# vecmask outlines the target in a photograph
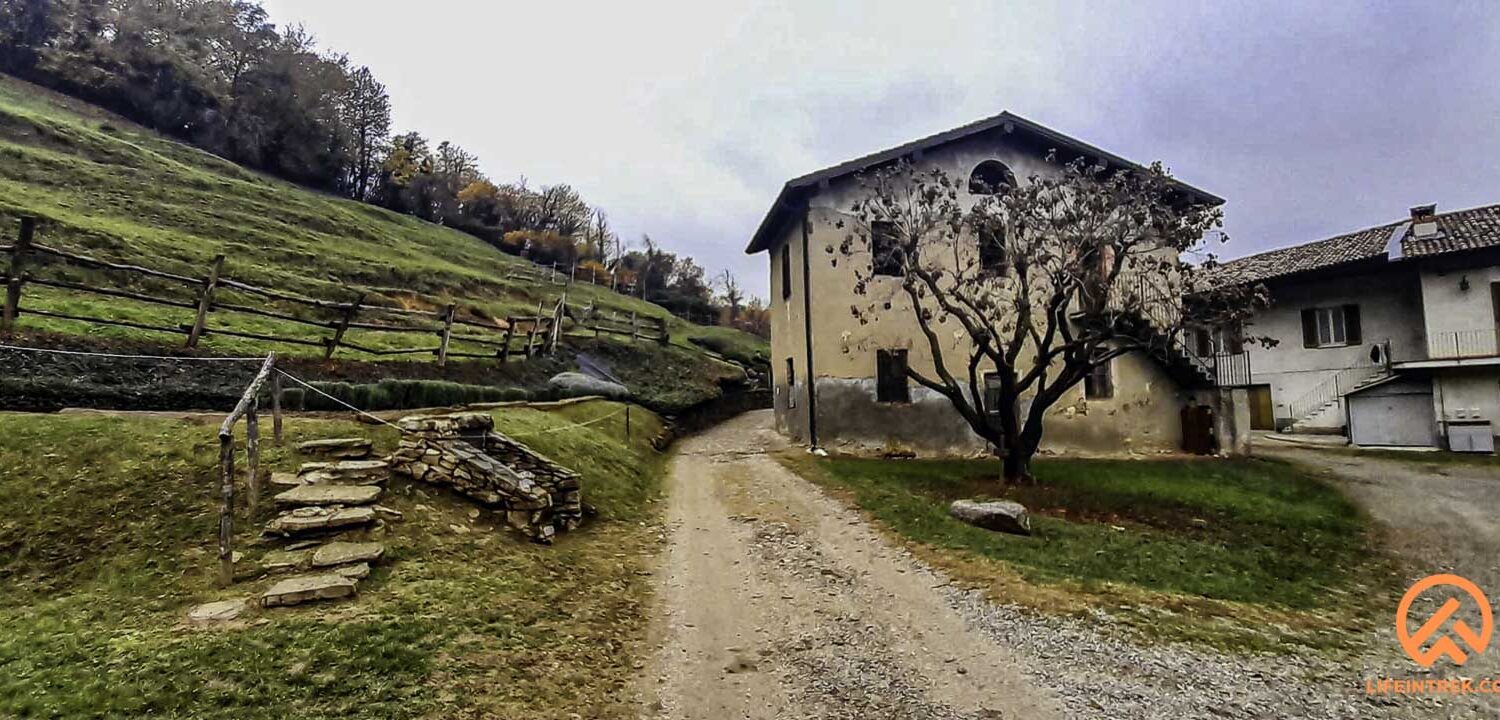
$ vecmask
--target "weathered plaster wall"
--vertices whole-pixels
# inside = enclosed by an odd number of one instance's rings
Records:
[[[1456,368],[1442,370],[1434,375],[1433,382],[1435,413],[1440,423],[1469,420],[1487,420],[1500,426],[1500,366]]]
[[[808,420],[806,350],[804,318],[802,228],[797,222],[786,230],[783,242],[768,254],[770,263],[772,382],[774,416],[777,431],[804,443],[808,437]],[[791,296],[784,300],[782,266],[783,256],[789,253],[791,257]],[[788,360],[795,369],[795,385],[788,384]]]
[[[1434,265],[1423,268],[1420,277],[1422,304],[1428,339],[1428,357],[1492,355],[1497,353],[1496,332],[1497,322],[1490,283],[1500,282],[1500,266],[1485,266],[1469,268]],[[1470,287],[1462,290],[1461,284],[1466,279]]]
[[[1344,369],[1369,362],[1368,353],[1373,343],[1389,339],[1396,361],[1418,359],[1425,356],[1421,294],[1414,273],[1407,269],[1399,268],[1346,276],[1272,285],[1272,306],[1256,316],[1245,332],[1251,336],[1268,336],[1280,342],[1271,349],[1252,344],[1248,347],[1253,383],[1270,386],[1276,418],[1289,417],[1290,405]],[[1347,304],[1360,305],[1362,342],[1357,345],[1331,348],[1304,348],[1300,312],[1305,308],[1337,306]],[[1306,423],[1313,427],[1337,428],[1344,424],[1344,411],[1340,402]]]
[[[856,178],[838,179],[811,200],[808,218],[814,356],[820,441],[826,445],[852,444],[879,448],[891,444],[929,452],[976,452],[985,448],[945,398],[912,383],[912,403],[896,405],[875,402],[876,350],[905,348],[912,368],[930,375],[936,364],[896,278],[874,278],[866,295],[855,294],[856,263],[868,269],[868,253],[843,256],[838,249],[850,231],[848,209],[862,191]],[[1113,363],[1115,397],[1085,401],[1082,383],[1053,408],[1046,425],[1045,446],[1052,449],[1084,452],[1161,451],[1178,449],[1181,439],[1179,411],[1188,398],[1152,359],[1128,355]],[[772,336],[778,429],[796,438],[804,438],[806,401],[802,315],[802,227],[789,228],[785,244],[770,256],[773,301]],[[939,166],[960,182],[962,203],[977,201],[963,191],[972,168],[984,160],[998,159],[1007,164],[1021,183],[1030,175],[1057,171],[1037,149],[1018,145],[1013,137],[997,130],[929,153],[916,163],[919,168]],[[939,328],[943,354],[956,376],[967,377],[961,359],[969,348],[968,336],[955,321]],[[789,301],[782,301],[780,255],[787,247],[793,254],[793,293]],[[877,315],[862,325],[850,310],[855,304],[866,307],[875,302]],[[798,387],[786,388],[784,360],[791,356],[797,369]],[[798,408],[787,409],[788,392],[797,398]]]

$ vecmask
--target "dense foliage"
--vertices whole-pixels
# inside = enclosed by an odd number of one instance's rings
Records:
[[[0,71],[76,96],[233,161],[300,183],[469,232],[507,251],[543,264],[578,265],[598,282],[644,297],[696,322],[723,322],[754,331],[761,325],[737,297],[720,300],[694,260],[665,251],[648,238],[634,251],[612,230],[605,212],[588,204],[567,184],[533,187],[524,179],[496,183],[479,171],[479,158],[451,141],[434,142],[417,132],[393,132],[390,95],[369,68],[356,65],[344,54],[319,49],[310,33],[299,27],[277,28],[256,0],[4,0],[0,2]]]

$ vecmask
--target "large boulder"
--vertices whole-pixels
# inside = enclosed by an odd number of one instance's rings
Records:
[[[576,372],[563,372],[552,377],[548,383],[549,387],[563,397],[601,396],[612,399],[622,400],[630,398],[630,391],[623,385]]]
[[[1031,525],[1029,515],[1025,507],[1019,503],[1011,501],[993,501],[957,500],[950,505],[949,514],[960,521],[989,530],[1024,535],[1031,535]]]

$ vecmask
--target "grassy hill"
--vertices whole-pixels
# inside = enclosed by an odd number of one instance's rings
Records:
[[[371,206],[312,191],[246,169],[154,133],[94,107],[20,81],[0,76],[0,244],[12,241],[19,215],[42,218],[36,242],[105,260],[133,264],[201,278],[214,254],[226,254],[225,275],[240,281],[318,298],[352,300],[358,289],[371,291],[367,304],[430,309],[455,301],[462,316],[477,320],[534,312],[539,302],[555,305],[563,286],[506,277],[517,269],[535,269],[528,261],[504,254],[470,235]],[[706,345],[740,361],[767,355],[764,341],[734,330],[696,326],[671,316],[661,307],[583,282],[568,287],[569,304],[595,303],[605,309],[667,319],[676,346]],[[168,327],[192,321],[192,311],[96,296],[84,296],[32,285],[27,287],[22,306]],[[21,330],[141,343],[181,344],[182,337],[127,328],[109,328],[36,316],[22,317]],[[215,313],[214,321],[224,327],[254,333],[319,337],[327,332],[266,318]],[[264,342],[209,336],[202,347],[218,353],[265,352]],[[348,339],[370,347],[387,349],[400,340],[382,332],[353,330]],[[106,279],[96,270],[50,267],[49,276],[97,282]],[[133,281],[131,289],[182,294],[190,288]],[[276,349],[297,354],[321,353],[319,348],[287,345]],[[264,303],[258,297],[228,293],[228,299],[243,304]]]
[[[659,479],[665,458],[649,442],[663,427],[652,413],[637,410],[629,443],[617,404],[590,402],[550,408],[516,407],[494,411],[496,426],[582,473],[587,499],[600,513],[550,547],[538,546],[507,530],[497,514],[472,515],[473,504],[445,491],[394,479],[383,502],[405,518],[367,532],[389,550],[351,602],[262,611],[225,626],[198,627],[185,622],[188,609],[201,602],[251,595],[275,581],[252,570],[269,548],[253,541],[269,510],[251,524],[241,510],[237,548],[244,550],[240,582],[226,590],[215,589],[216,506],[209,490],[216,478],[214,419],[0,413],[0,542],[0,718],[446,718],[450,717],[633,718],[635,664],[645,660],[650,558],[659,543]],[[298,418],[287,422],[287,446],[264,446],[267,468],[296,469],[295,442],[326,437],[369,436],[383,453],[395,446],[394,431],[345,421]]]

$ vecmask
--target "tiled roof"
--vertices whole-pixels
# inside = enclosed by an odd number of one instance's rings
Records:
[[[1213,281],[1235,283],[1260,282],[1293,274],[1332,267],[1355,261],[1385,257],[1393,233],[1402,229],[1401,254],[1403,258],[1425,258],[1454,252],[1500,246],[1500,204],[1436,214],[1435,219],[1440,232],[1432,238],[1415,238],[1408,221],[1394,222],[1306,244],[1275,250],[1225,262],[1208,275]]]
[[[1436,216],[1439,232],[1435,238],[1419,239],[1408,235],[1403,241],[1403,255],[1407,257],[1424,257],[1460,251],[1500,246],[1500,204],[1440,214]]]
[[[1216,282],[1241,283],[1259,282],[1288,275],[1384,256],[1391,234],[1401,223],[1392,223],[1301,245],[1270,251],[1225,262],[1208,274]]]

